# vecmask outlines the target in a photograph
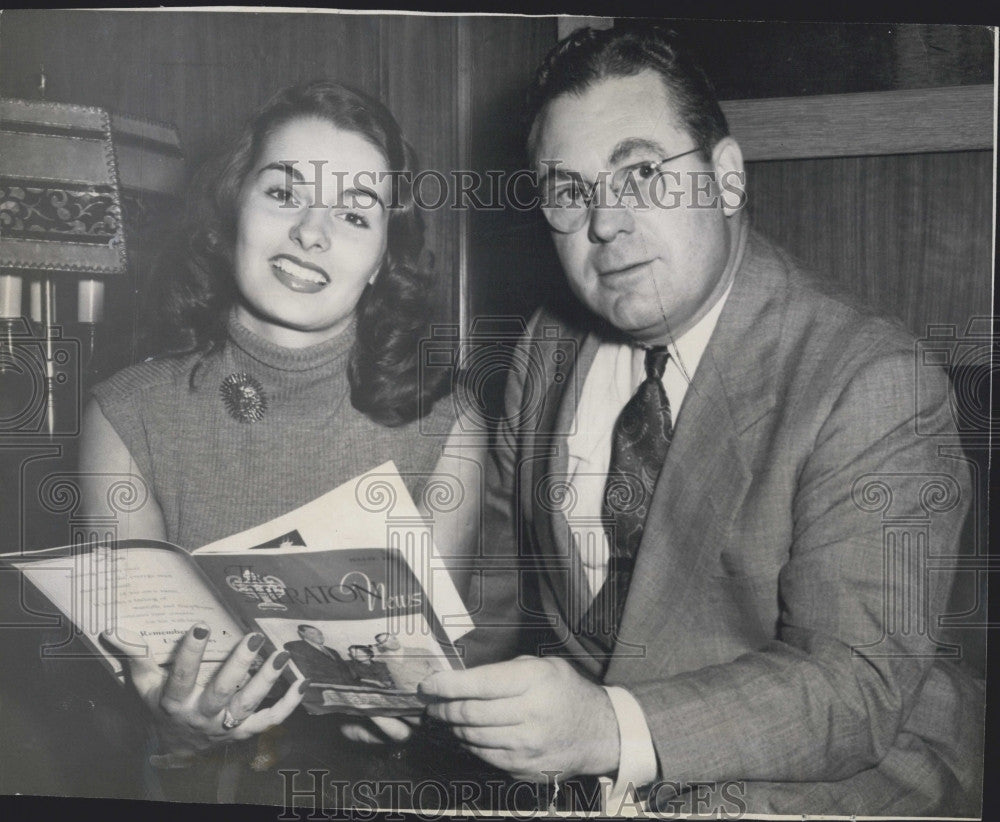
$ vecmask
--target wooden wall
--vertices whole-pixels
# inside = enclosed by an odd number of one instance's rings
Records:
[[[713,81],[719,98],[726,100],[874,91],[988,83],[993,81],[993,34],[987,26],[824,22],[777,22],[673,20],[670,25],[685,36],[697,52],[702,65]]]
[[[556,40],[554,19],[542,28],[531,18],[512,18],[500,29],[492,18],[466,18],[462,30],[470,56],[468,81],[475,91],[467,100],[468,150],[471,168],[484,175],[490,170],[498,170],[510,175],[526,166],[526,125],[523,121],[524,91],[535,69]],[[470,320],[487,320],[496,315],[515,316],[526,320],[543,299],[562,295],[564,280],[544,221],[537,212],[511,208],[505,193],[493,192],[506,206],[501,210],[469,211],[466,224],[467,268],[465,301]],[[509,54],[519,54],[517,62],[505,59]],[[525,189],[518,189],[517,197],[526,197]],[[489,192],[483,192],[482,200],[486,203]]]
[[[748,165],[749,204],[754,224],[784,246],[806,264],[887,313],[898,316],[916,336],[924,336],[931,324],[954,324],[962,333],[972,318],[992,313],[992,151],[960,152],[757,162]]]

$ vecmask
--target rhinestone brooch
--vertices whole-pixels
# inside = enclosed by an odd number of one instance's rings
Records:
[[[267,400],[262,385],[252,376],[244,371],[228,375],[221,383],[220,392],[227,411],[237,421],[243,423],[250,423],[259,421],[263,418],[267,408]]]

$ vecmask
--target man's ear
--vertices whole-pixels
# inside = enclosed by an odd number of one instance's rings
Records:
[[[746,204],[746,180],[742,152],[737,142],[732,137],[726,136],[715,145],[712,154],[712,160],[724,212],[728,218],[740,210]]]

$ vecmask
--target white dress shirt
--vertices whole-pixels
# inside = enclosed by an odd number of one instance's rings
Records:
[[[576,503],[569,519],[593,520],[602,516],[602,499],[611,457],[613,427],[620,413],[645,378],[645,348],[608,342],[600,345],[582,388],[572,432],[567,441],[569,482],[575,492]],[[606,689],[614,709],[619,728],[620,758],[617,776],[611,791],[611,799],[620,798],[629,785],[638,788],[654,781],[658,777],[656,757],[647,722],[639,704],[627,689],[609,685]],[[732,283],[706,315],[684,334],[667,346],[671,356],[661,379],[670,405],[674,431],[683,423],[683,401],[731,289]],[[595,548],[592,541],[578,540],[578,546],[588,545],[587,555],[580,555],[592,597],[600,590],[606,577],[610,547],[606,539]]]

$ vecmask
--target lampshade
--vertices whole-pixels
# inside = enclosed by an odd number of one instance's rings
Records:
[[[108,277],[122,275],[128,270],[117,171],[109,116],[103,109],[59,103],[0,98],[0,248],[0,267],[5,274],[22,273]]]
[[[168,125],[125,115],[111,115],[99,108],[51,102],[0,98],[0,374],[3,394],[12,413],[0,413],[0,432],[74,434],[80,427],[74,408],[78,405],[81,371],[93,364],[97,325],[105,320],[107,301],[112,309],[112,327],[126,319],[129,288],[106,294],[106,284],[129,273],[139,278],[144,268],[141,249],[149,244],[149,228],[161,213],[173,207],[183,176],[183,159],[176,130]],[[73,312],[57,319],[74,291],[79,341],[62,333]]]
[[[178,206],[178,198],[184,183],[185,163],[177,130],[173,125],[130,115],[111,112],[110,117],[111,131],[117,163],[119,186],[131,269],[138,263],[139,252],[149,244],[147,235],[162,227],[163,217],[172,213]]]

